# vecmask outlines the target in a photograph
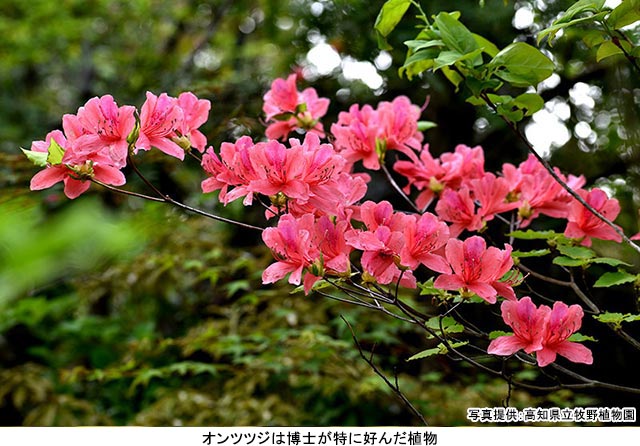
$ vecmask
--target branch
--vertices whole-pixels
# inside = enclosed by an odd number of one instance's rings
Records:
[[[176,200],[167,195],[164,194],[156,187],[144,176],[135,163],[130,153],[128,157],[129,164],[135,172],[142,180],[159,198],[152,197],[145,195],[110,187],[107,189],[122,193],[153,201],[159,201],[168,203],[187,211],[218,221],[254,230],[263,231],[263,228],[255,226],[242,222],[230,219],[213,214],[207,212],[190,206]],[[93,180],[97,183],[107,187],[107,185]]]
[[[518,267],[532,276],[552,284],[565,287],[571,288],[582,302],[591,309],[594,314],[601,314],[602,310],[583,292],[574,280],[573,274],[570,272],[571,281],[564,281],[545,276],[532,270],[520,263]],[[605,324],[621,338],[636,349],[640,351],[640,342],[621,328],[615,326],[615,324]]]
[[[633,241],[628,238],[620,228],[594,208],[588,203],[564,181],[560,177],[551,166],[535,149],[525,136],[520,130],[515,123],[503,115],[498,111],[497,107],[491,100],[486,93],[482,92],[480,96],[491,109],[495,113],[499,116],[526,146],[528,149],[543,166],[547,171],[560,186],[590,212],[603,222],[612,228],[621,237],[624,242],[640,253],[640,246],[636,245]]]
[[[382,169],[386,177],[390,184],[394,189],[411,207],[414,211],[420,214],[421,212],[420,210],[398,185],[391,175],[387,167],[382,162],[381,164]]]
[[[403,402],[415,416],[419,418],[424,425],[429,426],[423,415],[419,412],[400,390],[396,373],[395,384],[391,383],[373,362],[373,352],[369,358],[364,353],[351,324],[347,321],[345,317],[341,315],[341,318],[350,330],[352,337],[361,357],[385,383]]]

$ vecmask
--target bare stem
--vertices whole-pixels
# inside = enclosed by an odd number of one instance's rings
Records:
[[[108,189],[122,193],[153,201],[165,202],[187,211],[218,221],[254,230],[263,231],[264,229],[259,227],[238,221],[219,216],[185,204],[178,201],[164,194],[147,179],[138,168],[130,154],[128,157],[129,164],[135,172],[142,180],[158,197],[158,198],[123,190],[109,186]],[[107,187],[104,183],[96,182],[98,184]]]
[[[418,411],[402,392],[399,387],[397,376],[395,378],[395,384],[390,382],[387,378],[374,363],[372,355],[368,357],[364,354],[362,347],[359,342],[353,328],[344,316],[340,316],[351,332],[352,337],[361,357],[385,383],[403,402],[411,411],[415,416],[419,418],[424,425],[429,426],[423,415]]]
[[[420,209],[414,203],[405,193],[399,186],[395,180],[390,173],[386,165],[382,164],[381,166],[384,173],[386,177],[390,184],[394,189],[411,207],[416,213],[421,213]]]

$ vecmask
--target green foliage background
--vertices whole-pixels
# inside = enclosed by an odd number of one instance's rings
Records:
[[[402,390],[433,425],[465,425],[467,407],[499,407],[508,394],[507,384],[445,359],[406,362],[414,353],[434,345],[401,322],[312,295],[292,294],[289,286],[260,286],[260,273],[272,258],[255,234],[92,188],[92,193],[69,204],[59,188],[32,194],[27,185],[35,170],[18,151],[60,125],[63,113],[73,113],[90,97],[111,93],[119,103],[141,104],[146,90],[176,95],[186,89],[212,101],[211,119],[203,128],[213,146],[245,134],[262,136],[261,98],[273,78],[287,75],[294,66],[303,65],[312,43],[324,39],[343,55],[370,62],[380,55],[372,28],[383,1],[172,0],[90,1],[5,0],[0,6],[0,387],[0,423],[6,425],[409,425],[419,423],[360,357],[341,315],[352,323],[361,342],[391,380],[396,373]],[[638,170],[638,79],[620,59],[598,64],[580,40],[580,30],[555,44],[560,82],[542,94],[546,101],[562,97],[572,112],[566,124],[571,129],[578,121],[592,122],[597,141],[574,139],[553,153],[552,161],[563,169],[612,188],[625,210],[618,221],[629,234],[637,232]],[[494,117],[461,101],[441,77],[401,80],[394,70],[404,62],[403,41],[413,38],[414,30],[408,22],[391,35],[393,67],[379,71],[386,83],[376,92],[362,82],[346,79],[339,69],[312,82],[321,95],[333,100],[327,123],[350,103],[374,103],[404,93],[420,104],[432,97],[424,118],[439,124],[426,135],[435,154],[461,143],[486,147],[488,169],[524,159],[524,148]],[[149,152],[143,156],[145,173],[167,193],[198,206],[248,222],[261,222],[261,215],[234,204],[224,208],[198,190],[203,174],[194,162],[181,164]],[[476,0],[454,2],[469,25],[503,47],[516,38],[527,41],[571,1],[550,2],[532,27],[518,32],[510,24],[515,10],[531,3],[486,0],[484,9]],[[578,395],[565,391],[539,396],[515,390],[509,403],[516,406],[597,404],[607,399],[601,394]],[[578,81],[599,87],[601,94],[590,111],[566,98]],[[429,14],[452,9],[450,2],[427,1],[424,6]],[[386,189],[373,187],[374,199],[386,197]],[[610,119],[604,127],[594,123],[605,114]],[[621,90],[632,92],[624,95],[609,94]],[[133,180],[127,187],[143,188]]]

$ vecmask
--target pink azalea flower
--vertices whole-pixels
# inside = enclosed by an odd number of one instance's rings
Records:
[[[77,115],[66,114],[63,118],[63,127],[69,139],[73,144],[75,154],[89,156],[98,153],[111,159],[113,165],[120,168],[125,166],[128,153],[128,145],[127,139],[135,126],[135,107],[131,106],[118,107],[112,96],[105,95],[99,98],[95,97],[89,100],[84,106],[79,108]]]
[[[309,188],[302,178],[305,167],[305,157],[301,145],[288,149],[282,144],[274,140],[263,143],[257,143],[250,152],[250,161],[257,175],[249,184],[249,189],[253,192],[269,196],[281,193],[288,198],[306,200],[309,195]]]
[[[372,107],[368,105],[364,105],[361,110],[357,104],[354,104],[350,107],[348,112],[339,112],[338,121],[331,126],[331,132],[335,138],[335,147],[347,161],[351,165],[358,161],[362,161],[365,168],[372,170],[379,170],[380,166],[378,153],[376,152],[377,120],[376,113]]]
[[[449,265],[444,258],[435,253],[446,244],[449,239],[449,229],[446,224],[430,213],[425,213],[420,216],[414,215],[404,220],[404,245],[400,254],[402,264],[414,270],[420,263],[434,271],[442,273],[448,273],[451,271]]]
[[[436,206],[436,213],[444,221],[451,222],[450,231],[451,237],[457,237],[463,230],[476,231],[483,227],[483,220],[481,215],[476,212],[476,205],[467,187],[463,187],[457,191],[446,189],[442,192],[440,199]]]
[[[434,287],[447,290],[461,290],[465,293],[471,291],[490,303],[495,303],[498,294],[510,300],[516,300],[515,293],[510,285],[499,281],[509,270],[513,264],[511,257],[512,247],[506,243],[504,251],[494,247],[486,248],[486,242],[482,237],[473,236],[463,241],[453,238],[449,239],[445,248],[446,259],[452,269],[452,273],[443,274],[435,279]]]
[[[417,124],[420,118],[421,110],[418,106],[412,104],[409,98],[405,96],[398,96],[391,102],[381,102],[377,108],[378,120],[381,124],[381,128],[378,137],[386,141],[386,145],[388,150],[394,149],[402,152],[413,159],[417,159],[412,151],[407,148],[419,151],[422,149],[421,144],[424,136],[418,131]]]
[[[329,182],[313,186],[308,201],[304,202],[296,201],[289,203],[289,212],[295,215],[299,215],[305,213],[314,213],[317,215],[327,215],[336,216],[341,219],[349,219],[358,207],[355,203],[361,200],[365,195],[367,191],[367,186],[365,180],[359,175],[355,175],[345,172],[341,172],[338,174],[334,174]]]
[[[253,192],[248,188],[251,181],[257,180],[259,177],[251,162],[251,152],[255,146],[250,136],[243,136],[235,144],[224,142],[220,147],[220,160],[211,147],[203,154],[202,163],[202,168],[211,176],[202,181],[201,187],[204,193],[220,190],[219,199],[225,205],[240,197],[245,197],[243,204],[250,205],[253,199]],[[234,190],[228,191],[230,186],[234,186]]]
[[[578,304],[569,306],[562,302],[556,300],[551,311],[547,313],[547,321],[542,342],[542,349],[536,352],[537,361],[539,366],[543,367],[555,361],[557,353],[573,362],[589,364],[593,364],[592,352],[587,348],[581,344],[566,340],[580,328],[583,316],[583,310]]]
[[[206,136],[197,129],[207,121],[211,105],[210,101],[202,99],[198,99],[192,92],[184,92],[179,95],[178,100],[178,106],[182,109],[183,115],[183,119],[182,124],[179,129],[180,134],[188,138],[191,146],[195,148],[200,152],[204,152],[207,143]]]
[[[551,311],[549,307],[543,306],[538,309],[528,296],[516,301],[504,301],[501,305],[502,318],[507,325],[511,327],[513,331],[513,335],[500,336],[492,341],[488,348],[488,353],[503,356],[508,356],[513,354],[522,349],[527,353],[537,352],[543,349],[542,344],[545,326],[548,314]]]
[[[318,135],[311,133],[307,133],[302,144],[298,139],[290,139],[289,142],[292,150],[300,150],[304,158],[304,170],[302,173],[302,179],[311,189],[330,182],[338,173],[342,172],[345,165],[345,160],[335,152],[331,144],[321,144]]]
[[[488,347],[488,353],[504,356],[509,356],[522,349],[527,353],[535,353],[537,362],[540,367],[544,367],[556,360],[557,355],[563,356],[573,362],[592,364],[593,360],[591,351],[581,344],[566,340],[580,328],[584,310],[578,305],[567,306],[564,302],[556,301],[552,308],[542,304],[538,309],[527,296],[518,301],[504,301],[501,306],[503,321],[513,329],[513,335],[501,336],[493,340]]]
[[[481,147],[470,148],[464,145],[458,145],[453,153],[444,153],[437,160],[430,154],[428,145],[425,145],[420,154],[419,160],[405,160],[397,161],[394,165],[394,170],[409,180],[407,185],[404,189],[404,193],[409,193],[412,185],[420,192],[416,200],[417,206],[424,209],[446,188],[456,190],[460,188],[463,182],[478,178],[482,178],[484,174],[484,155]]]
[[[569,238],[582,239],[581,245],[591,246],[591,238],[594,237],[600,239],[621,242],[623,238],[616,231],[593,214],[580,203],[574,199],[569,209],[568,222],[564,235]],[[576,192],[589,204],[596,210],[611,221],[615,220],[620,212],[620,206],[617,199],[609,199],[604,191],[595,187],[590,191],[580,190]]]
[[[507,199],[510,189],[509,183],[506,179],[498,177],[491,173],[486,173],[481,179],[473,179],[467,182],[468,187],[471,189],[474,199],[478,204],[477,212],[482,218],[483,222],[492,220],[496,214],[506,212],[514,209],[518,207],[518,203],[514,202],[508,202]]]
[[[185,150],[172,139],[176,136],[176,130],[179,130],[183,124],[183,111],[179,105],[177,99],[169,96],[164,92],[159,97],[150,92],[146,92],[146,100],[142,106],[140,116],[140,130],[139,137],[136,143],[136,149],[149,150],[154,147],[169,155],[177,158],[183,161]]]
[[[297,74],[292,74],[286,79],[277,79],[272,82],[271,88],[264,96],[263,110],[266,115],[266,120],[270,123],[266,130],[266,136],[270,139],[283,139],[296,129],[301,129],[316,134],[320,137],[324,137],[323,125],[318,121],[326,114],[330,101],[326,98],[320,98],[314,88],[308,88],[299,93],[296,86]]]
[[[299,94],[296,85],[297,74],[290,74],[287,79],[278,78],[273,81],[271,85],[271,89],[264,95],[263,100],[264,100],[263,109],[266,115],[266,119],[269,120],[280,114],[288,112],[293,113],[298,105]]]
[[[69,199],[74,199],[88,190],[91,184],[90,179],[94,178],[106,184],[117,186],[125,184],[126,178],[118,168],[111,165],[111,159],[99,153],[94,153],[84,156],[80,156],[73,153],[73,149],[61,131],[57,130],[48,134],[45,141],[37,141],[32,144],[31,150],[35,152],[42,152],[47,153],[52,139],[65,151],[60,164],[47,165],[45,169],[35,174],[30,183],[30,190],[39,190],[46,189],[61,181],[64,183],[64,193]]]
[[[361,160],[366,168],[373,170],[380,170],[380,161],[387,150],[396,150],[402,152],[414,161],[419,160],[414,151],[420,151],[423,137],[417,129],[417,123],[421,112],[420,108],[410,103],[408,98],[401,96],[390,102],[381,102],[375,111],[370,105],[364,105],[361,110],[357,104],[351,106],[348,112],[341,112],[337,123],[332,125],[331,131],[335,138],[336,149],[352,164]]]
[[[362,231],[354,230],[348,231],[345,235],[346,243],[357,249],[363,251],[361,262],[364,271],[376,280],[379,284],[388,284],[396,281],[400,278],[400,285],[410,288],[416,288],[416,280],[411,271],[406,269],[403,271],[397,266],[400,262],[400,253],[404,245],[404,237],[402,233],[397,231],[392,231],[386,226],[380,226],[374,231]]]
[[[374,231],[381,226],[385,226],[394,231],[403,231],[405,227],[405,220],[410,217],[403,213],[395,212],[390,202],[384,200],[378,203],[371,201],[367,201],[358,207],[353,209],[355,210],[354,218],[363,222],[369,231]]]
[[[517,167],[507,163],[503,165],[503,175],[510,187],[510,196],[515,199],[518,204],[518,213],[520,220],[520,227],[527,227],[531,221],[541,214],[554,218],[567,218],[570,205],[573,199],[549,173],[533,154]],[[583,176],[577,177],[570,175],[567,179],[557,168],[555,171],[561,179],[567,183],[572,189],[577,190],[584,185],[586,180]]]
[[[290,274],[289,283],[299,285],[303,280],[305,293],[309,293],[314,283],[326,274],[339,275],[348,272],[350,268],[349,257],[351,247],[346,244],[344,235],[348,225],[348,221],[340,221],[335,224],[327,217],[323,216],[318,219],[312,214],[306,214],[298,218],[286,213],[280,219],[276,228],[267,228],[263,233],[263,239],[265,243],[273,252],[277,262],[269,266],[263,273],[263,283],[272,283]]]
[[[272,251],[277,262],[266,268],[262,275],[263,284],[273,283],[290,273],[288,282],[297,286],[301,283],[303,270],[313,264],[319,256],[318,247],[313,243],[314,223],[314,216],[310,214],[305,215],[297,219],[287,213],[280,218],[276,228],[268,228],[263,231],[262,236],[264,242]]]
[[[348,220],[339,220],[334,224],[328,216],[321,216],[316,220],[315,231],[316,239],[319,250],[322,254],[323,267],[331,273],[336,274],[344,273],[348,272],[350,268],[349,255],[352,249],[346,242],[345,237],[345,233],[350,227]]]

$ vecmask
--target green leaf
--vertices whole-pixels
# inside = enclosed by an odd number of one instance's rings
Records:
[[[538,44],[542,41],[545,36],[549,35],[549,41],[553,40],[554,37],[558,30],[571,25],[577,22],[577,20],[594,20],[592,16],[584,17],[581,19],[573,19],[578,15],[586,13],[597,13],[601,11],[604,5],[604,0],[580,0],[567,9],[560,17],[553,22],[551,26],[539,33],[537,39]]]
[[[613,29],[619,29],[640,20],[640,0],[625,0],[614,9],[608,17],[606,21]]]
[[[470,59],[474,59],[482,52],[481,48],[466,54],[461,54],[456,51],[442,51],[437,57],[434,61],[433,71],[449,66],[458,62],[462,62]]]
[[[605,39],[606,34],[601,30],[590,30],[585,33],[582,37],[583,42],[590,48],[592,48],[602,43]]]
[[[385,39],[395,28],[402,18],[411,4],[411,0],[388,0],[382,7],[376,19],[374,27],[378,33],[379,38],[378,43],[381,49],[391,49]]]
[[[594,287],[609,287],[623,284],[627,283],[634,282],[638,279],[638,275],[631,274],[622,270],[614,272],[606,272],[598,279],[594,285]]]
[[[549,46],[552,46],[552,42],[557,32],[563,29],[576,25],[580,23],[589,22],[595,22],[605,17],[608,13],[608,11],[604,11],[597,14],[592,15],[576,19],[566,22],[562,22],[560,23],[556,21],[553,25],[541,31],[538,35],[537,40],[537,45],[543,40],[545,36],[548,36],[548,40]]]
[[[512,335],[512,333],[504,332],[506,331],[494,330],[496,331],[491,331],[489,334],[489,338],[492,340],[502,336],[505,336]]]
[[[441,40],[436,39],[432,40],[413,40],[405,41],[404,44],[409,48],[414,51],[418,51],[423,49],[435,47],[443,47],[445,43]]]
[[[521,121],[524,117],[523,111],[514,106],[510,106],[507,104],[502,104],[497,106],[497,111],[499,115],[504,117],[508,119],[509,121],[513,122],[517,122]]]
[[[440,50],[436,48],[426,48],[428,49],[421,50],[407,57],[403,66],[399,70],[400,77],[404,73],[410,80],[414,76],[430,69],[433,67],[435,57],[439,55]]]
[[[599,62],[606,58],[617,55],[624,55],[623,51],[611,41],[607,40],[600,45],[596,53],[596,61]]]
[[[455,18],[453,15],[446,12],[441,12],[435,17],[434,22],[440,32],[442,40],[450,49],[464,55],[479,49],[479,45],[470,30]]]
[[[622,322],[632,322],[640,320],[640,315],[631,314],[627,313],[626,314],[618,313],[613,313],[605,312],[592,316],[597,320],[603,323],[610,324],[614,325],[618,330],[621,326]]]
[[[446,66],[442,68],[442,72],[445,76],[456,88],[456,92],[458,91],[460,83],[464,80],[460,74]]]
[[[506,235],[517,239],[530,240],[543,239],[547,240],[553,238],[559,234],[554,231],[550,230],[544,231],[536,231],[529,229],[525,231],[520,230],[514,231]]]
[[[422,132],[427,130],[433,128],[437,127],[437,123],[430,121],[418,121],[417,125],[418,131]]]
[[[440,323],[441,316],[434,316],[425,323],[426,327],[436,331],[440,331],[440,325],[442,325],[442,329],[443,333],[460,333],[464,331],[464,326],[458,323],[453,317],[449,316],[444,317]]]
[[[596,256],[594,251],[589,248],[580,246],[576,246],[558,245],[557,250],[562,254],[573,259],[590,259]]]
[[[424,295],[439,296],[443,297],[447,295],[447,292],[444,290],[436,288],[433,285],[435,278],[431,278],[423,283],[418,283],[418,287],[420,290],[420,296]]]
[[[605,264],[614,267],[623,265],[626,266],[632,266],[632,265],[628,263],[618,259],[605,257],[598,257],[590,260],[591,263],[601,264]]]
[[[437,347],[429,349],[424,350],[414,355],[406,360],[409,361],[420,359],[435,355],[446,354],[450,351],[448,349],[443,343],[439,343]],[[450,343],[451,348],[457,348],[468,344],[468,341],[463,341],[461,342]]]
[[[530,116],[544,107],[544,102],[543,98],[539,95],[535,93],[525,93],[518,96],[513,100],[514,104],[518,106],[524,112],[525,116]]]
[[[462,59],[464,55],[456,51],[442,51],[436,58],[434,61],[433,71],[437,70],[445,66],[453,65],[456,62]]]
[[[538,257],[546,255],[551,253],[550,249],[540,249],[536,250],[528,251],[525,252],[517,250],[512,252],[511,254],[513,257],[520,258]]]
[[[56,142],[54,138],[50,138],[50,144],[48,148],[48,155],[46,160],[48,164],[53,165],[61,165],[63,157],[65,152],[63,148]]]
[[[473,38],[475,39],[478,46],[487,54],[491,57],[495,57],[499,52],[499,48],[494,44],[490,41],[482,36],[478,35],[479,34],[472,33]]]
[[[577,15],[587,12],[595,13],[600,11],[604,6],[605,0],[581,0],[576,2],[571,6],[567,10],[561,17],[553,23],[559,23],[568,22],[572,19]]]
[[[503,84],[500,80],[496,79],[480,79],[470,76],[465,79],[465,84],[469,89],[476,97],[467,98],[467,102],[477,106],[482,105],[486,105],[485,100],[479,97],[483,92],[488,91],[495,91],[499,89]]]
[[[553,259],[552,263],[560,266],[573,267],[583,266],[589,264],[589,259],[576,259],[564,256],[560,256]]]
[[[579,342],[588,341],[597,342],[597,340],[591,336],[584,335],[580,333],[577,332],[573,334],[566,340],[573,342]]]
[[[495,56],[489,65],[497,69],[496,75],[502,79],[517,86],[534,86],[551,75],[555,68],[553,62],[539,50],[523,42],[517,42],[507,46]]]
[[[46,167],[47,161],[48,153],[44,152],[40,152],[28,150],[21,148],[21,149],[28,159],[35,165],[41,167]]]

